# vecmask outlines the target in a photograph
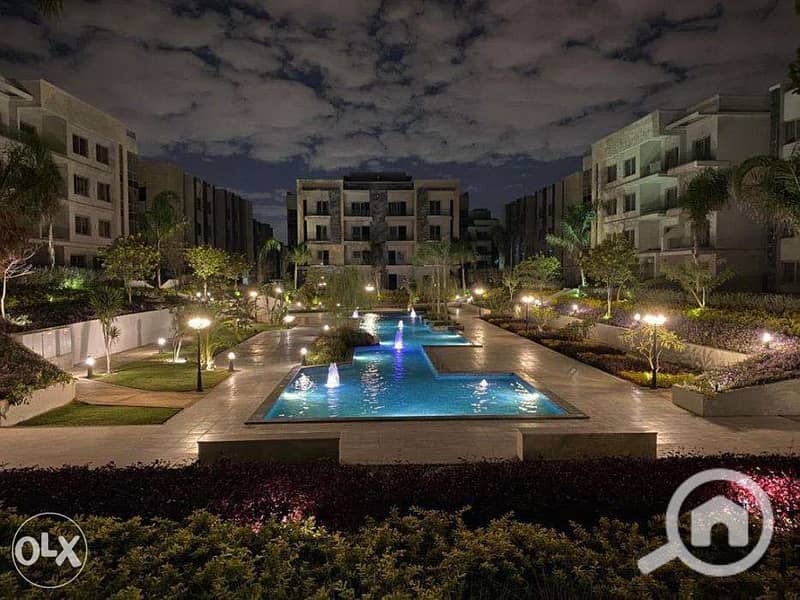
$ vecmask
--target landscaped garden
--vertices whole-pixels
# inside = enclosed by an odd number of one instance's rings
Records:
[[[292,465],[258,464],[171,467],[158,465],[117,468],[7,469],[0,472],[0,531],[10,536],[26,515],[48,510],[78,516],[95,556],[70,591],[77,596],[132,594],[147,596],[197,597],[247,594],[292,598],[343,596],[458,597],[670,597],[683,596],[762,597],[766,588],[777,597],[791,597],[800,579],[797,524],[800,517],[800,465],[795,457],[673,457],[659,460],[611,459],[584,461],[485,463],[444,466],[403,465],[374,467],[321,464]],[[743,574],[723,579],[706,578],[675,560],[647,576],[640,573],[635,561],[665,542],[663,514],[672,492],[691,474],[714,467],[734,468],[750,475],[765,489],[774,507],[777,529],[765,559]],[[727,547],[725,531],[718,529],[711,547],[698,551],[703,558],[716,562],[738,558],[747,550]],[[0,589],[5,597],[19,596],[22,591],[5,552],[0,558]],[[735,487],[719,482],[690,497],[685,511],[721,493],[740,500]],[[754,535],[758,528],[758,518],[751,519]]]

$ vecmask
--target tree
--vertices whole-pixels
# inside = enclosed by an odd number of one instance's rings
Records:
[[[682,351],[686,348],[684,342],[673,332],[660,325],[641,322],[638,327],[625,331],[620,338],[637,354],[648,362],[649,370],[657,375],[661,367],[661,357],[664,351]]]
[[[100,321],[106,357],[106,373],[111,374],[111,347],[120,335],[120,331],[115,324],[116,317],[121,313],[123,301],[122,295],[119,289],[106,286],[102,286],[94,291],[90,297],[90,304],[94,313],[96,318]]]
[[[553,256],[546,256],[541,253],[533,257],[530,257],[518,264],[515,268],[519,275],[520,279],[520,285],[523,287],[532,287],[536,289],[541,293],[548,284],[551,284],[558,280],[561,272],[561,267],[559,259]]]
[[[633,279],[638,265],[638,261],[635,250],[630,242],[621,236],[607,238],[587,254],[581,263],[589,276],[605,285],[607,292],[607,310],[604,318],[610,318],[612,306],[612,291],[615,286],[621,286]]]
[[[796,235],[800,235],[800,148],[787,159],[783,159],[771,156],[756,156],[745,161],[734,171],[732,188],[734,197],[760,222],[779,224],[791,228]]]
[[[426,241],[418,244],[416,253],[414,257],[414,263],[419,266],[424,266],[429,268],[431,272],[430,283],[433,289],[431,290],[437,316],[441,316],[443,304],[446,304],[446,299],[451,286],[450,273],[454,260],[451,243],[447,241]]]
[[[471,244],[468,240],[458,240],[452,244],[451,254],[460,267],[461,283],[462,292],[466,294],[468,290],[466,280],[466,266],[477,262],[477,255]]]
[[[518,268],[514,267],[504,272],[502,279],[502,286],[508,291],[509,297],[509,302],[513,303],[515,293],[519,288],[521,284],[521,279]]]
[[[178,195],[171,191],[163,191],[156,195],[147,207],[143,216],[143,225],[146,238],[149,242],[154,243],[159,258],[156,271],[157,275],[157,285],[161,289],[162,281],[162,265],[164,261],[164,244],[182,230],[185,225],[185,220],[179,217],[174,208],[179,201]]]
[[[36,4],[39,11],[46,16],[55,16],[60,15],[63,9],[63,0],[36,0]]]
[[[667,279],[677,282],[686,293],[690,295],[700,308],[705,308],[708,297],[712,291],[722,285],[734,276],[734,272],[728,268],[716,274],[712,273],[710,265],[706,262],[696,261],[686,261],[676,265],[663,265],[662,270]],[[723,261],[718,261],[717,266],[721,265]]]
[[[581,281],[581,287],[586,287],[585,271],[580,265],[585,254],[589,251],[591,243],[591,227],[595,214],[593,207],[589,204],[579,203],[571,206],[567,209],[562,221],[562,230],[560,235],[548,234],[546,238],[547,243],[554,247],[563,249],[565,253],[573,258],[579,266]]]
[[[143,242],[139,236],[124,236],[118,238],[108,247],[101,250],[100,254],[106,274],[109,278],[122,280],[124,286],[127,293],[128,303],[132,304],[132,281],[149,278],[153,274],[159,259],[157,251]]]
[[[193,272],[195,276],[203,285],[203,293],[204,297],[208,295],[208,282],[214,278],[225,277],[230,268],[230,262],[228,253],[221,249],[206,245],[199,246],[188,248],[185,253],[186,260],[189,267]]]
[[[28,243],[26,230],[7,218],[0,220],[0,274],[2,278],[2,291],[0,295],[0,315],[4,321],[7,317],[6,308],[7,287],[9,280],[27,275],[32,271],[32,266],[29,261],[35,253],[35,248]]]
[[[728,197],[729,182],[726,173],[717,169],[705,168],[688,183],[684,191],[678,198],[678,206],[687,213],[690,222],[692,242],[692,252],[693,260],[697,263],[700,238],[704,236],[708,226],[708,215],[712,212],[720,209],[726,204]]]
[[[293,264],[294,272],[294,288],[297,289],[298,283],[298,270],[300,266],[308,265],[312,258],[311,252],[305,244],[301,244],[290,249],[288,257],[290,262]]]
[[[270,278],[274,278],[280,271],[280,262],[282,246],[279,240],[273,239],[266,240],[259,252],[258,260],[259,272],[264,261],[270,260],[274,261],[270,274]]]
[[[353,267],[343,267],[335,269],[329,273],[326,288],[327,300],[330,310],[337,314],[348,314],[357,307],[365,304],[365,294],[364,287],[366,282],[359,270]]]

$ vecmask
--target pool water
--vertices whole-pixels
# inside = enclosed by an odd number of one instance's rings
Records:
[[[328,365],[301,369],[289,383],[264,418],[268,421],[281,420],[314,420],[371,418],[458,417],[501,416],[524,417],[559,416],[567,413],[546,396],[515,375],[465,374],[438,374],[423,349],[423,345],[469,345],[468,341],[458,333],[432,331],[420,318],[415,319],[403,314],[384,314],[380,316],[373,314],[364,315],[360,322],[361,328],[378,335],[381,345],[356,348],[351,365],[339,366],[340,386],[327,388]],[[402,348],[395,348],[399,319],[403,321]]]

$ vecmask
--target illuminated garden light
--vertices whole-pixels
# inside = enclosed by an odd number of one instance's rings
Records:
[[[770,348],[770,345],[773,340],[773,338],[772,334],[768,332],[764,332],[761,337],[762,342],[765,348],[768,349]]]
[[[95,366],[96,362],[94,358],[90,356],[86,358],[85,363],[87,367],[87,378],[90,379],[93,377],[93,367]]]

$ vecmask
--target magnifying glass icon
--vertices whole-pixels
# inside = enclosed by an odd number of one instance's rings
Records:
[[[727,469],[709,469],[694,475],[681,484],[670,499],[666,514],[666,525],[667,543],[638,560],[638,566],[643,574],[647,574],[676,558],[695,571],[708,576],[721,577],[735,575],[748,569],[761,559],[770,544],[774,529],[774,517],[771,503],[767,495],[759,485],[748,476],[738,471]],[[728,481],[750,492],[756,500],[762,516],[762,526],[759,540],[746,556],[730,564],[712,564],[699,559],[692,554],[680,536],[678,525],[680,509],[689,494],[700,486],[715,481]],[[693,511],[706,511],[701,516],[701,520],[709,526],[714,523],[730,523],[723,510],[716,510],[714,502],[721,498],[728,504],[736,504],[719,495]],[[748,524],[746,519],[741,525],[746,528]],[[732,534],[729,528],[729,539]],[[746,540],[747,528],[744,532]]]

